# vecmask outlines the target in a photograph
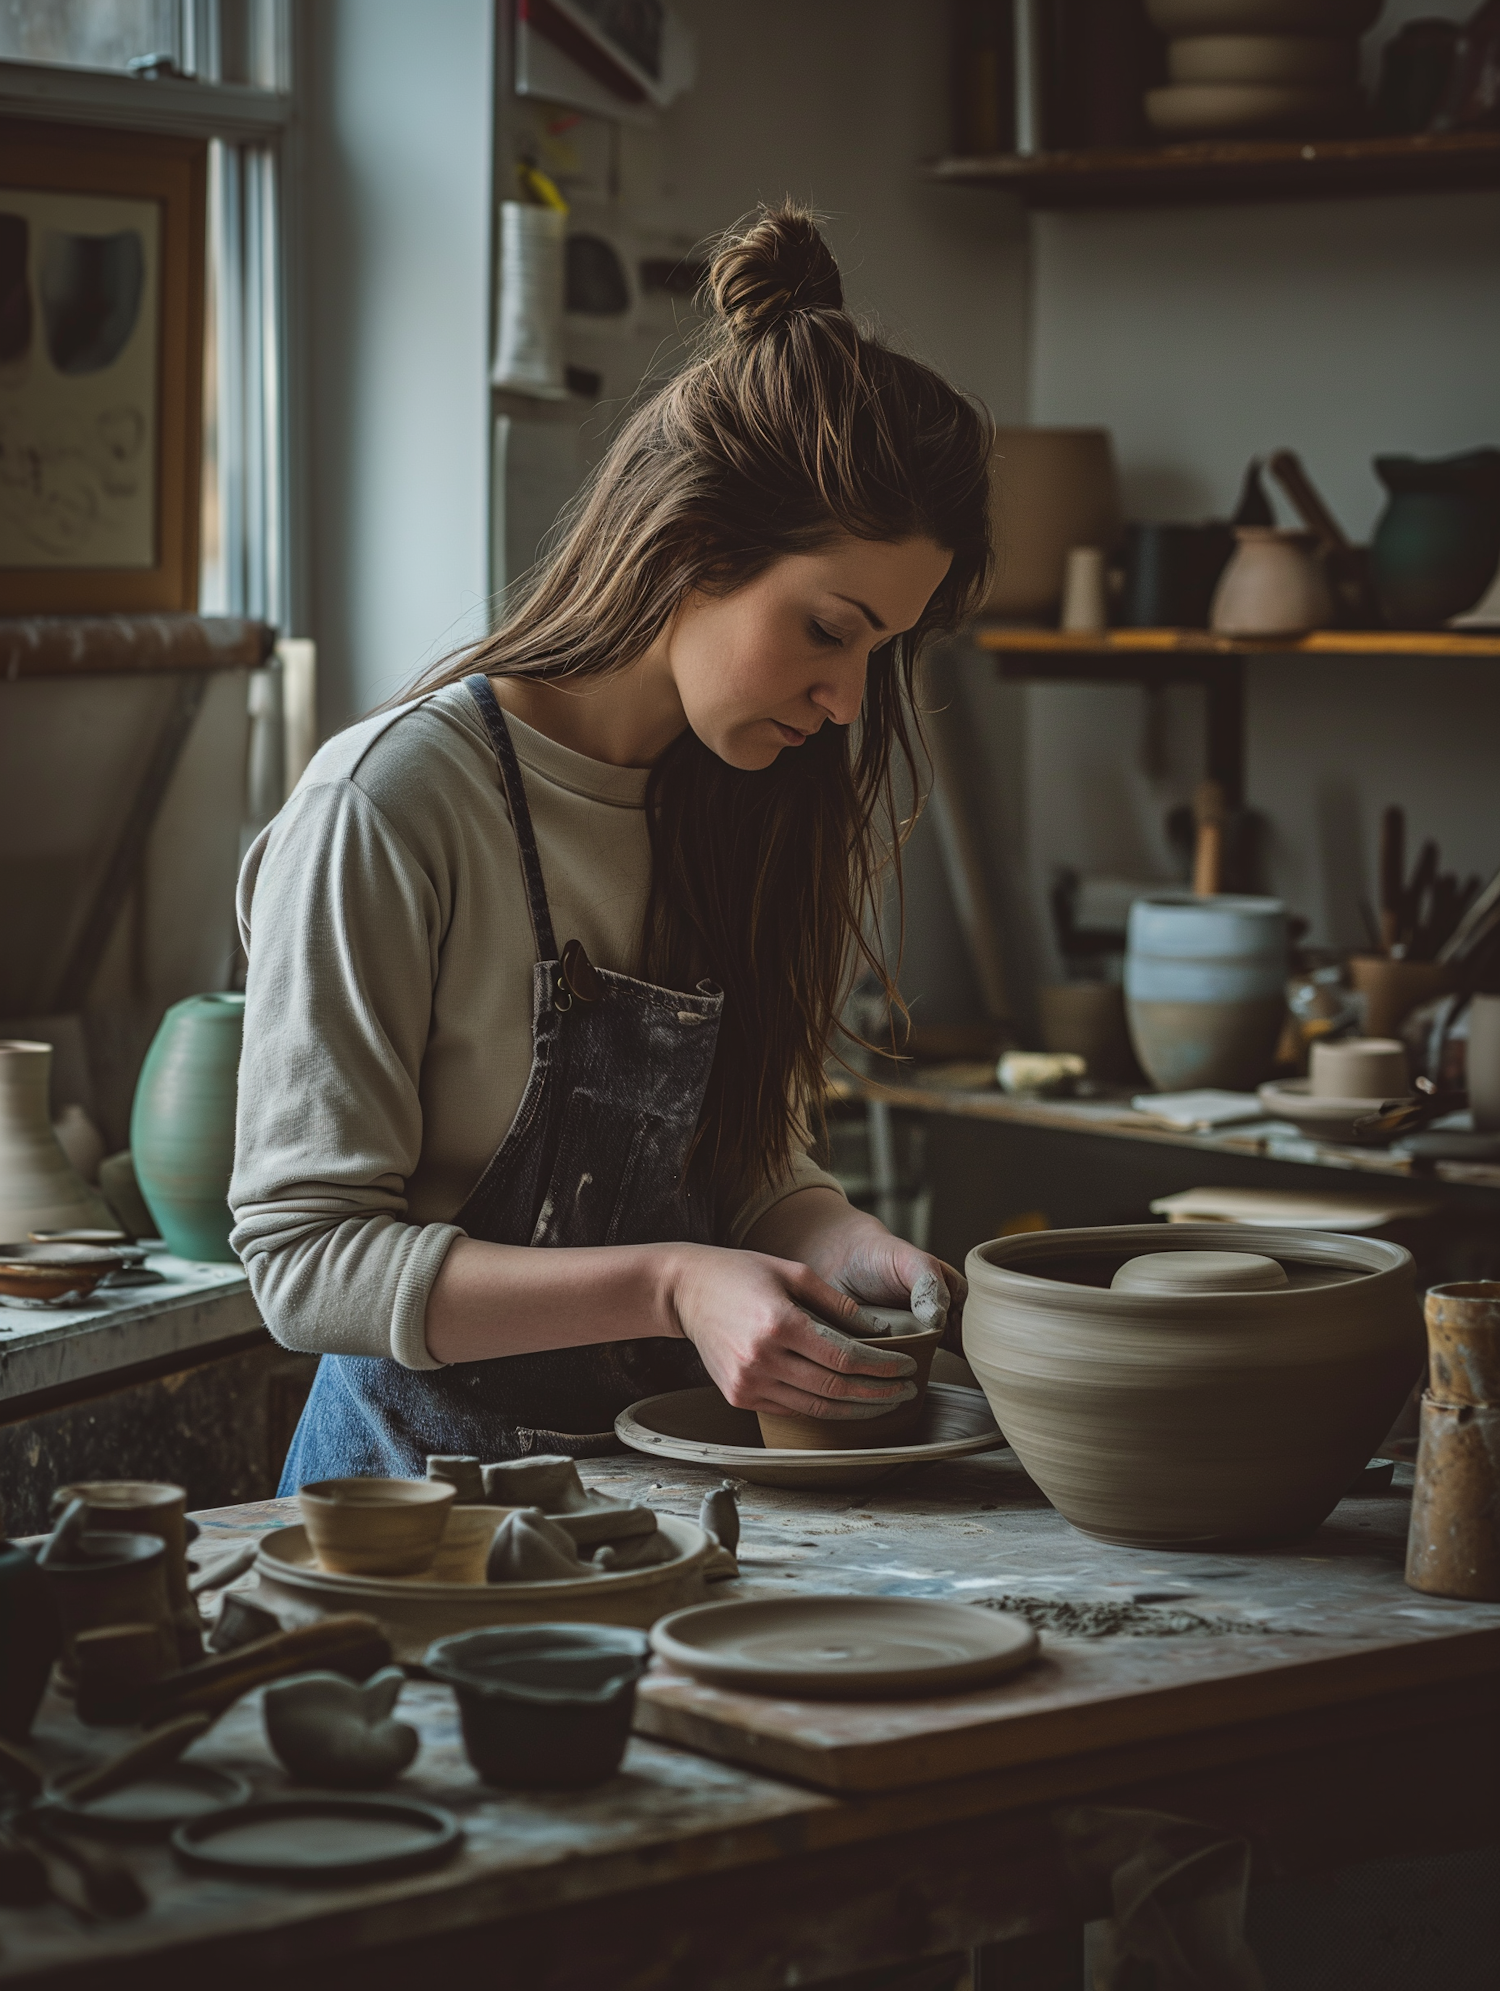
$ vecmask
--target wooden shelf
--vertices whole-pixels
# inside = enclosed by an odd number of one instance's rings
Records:
[[[1311,140],[1210,141],[1128,150],[1066,151],[1023,156],[1009,154],[938,159],[923,168],[927,177],[944,184],[989,188],[1015,193],[1030,207],[1046,209],[1148,206],[1345,197],[1482,188],[1500,185],[1500,131]]]
[[[973,632],[973,641],[989,651],[1046,664],[1054,662],[1066,672],[1069,665],[1114,664],[1128,672],[1138,667],[1149,672],[1180,665],[1188,676],[1212,670],[1214,660],[1263,655],[1298,655],[1367,660],[1373,657],[1500,657],[1500,632],[1469,633],[1456,631],[1322,630],[1295,637],[1235,637],[1200,628],[1118,628],[1096,633],[1017,625],[979,624]]]
[[[1244,799],[1244,682],[1246,657],[1272,655],[1367,661],[1373,658],[1500,659],[1500,633],[1470,634],[1453,631],[1318,631],[1295,638],[1234,638],[1207,630],[1120,628],[1094,634],[1010,625],[980,624],[971,633],[973,642],[995,655],[1001,677],[1022,681],[1142,684],[1148,686],[1184,683],[1203,685],[1206,692],[1206,760],[1208,773],[1222,784],[1232,805]]]

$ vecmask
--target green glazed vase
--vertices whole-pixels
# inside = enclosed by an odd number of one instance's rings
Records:
[[[228,1236],[233,1221],[226,1201],[233,1161],[238,1067],[243,1033],[243,994],[199,994],[169,1008],[145,1058],[133,1102],[130,1142],[137,1182],[160,1234],[174,1255],[198,1261],[233,1262]]]

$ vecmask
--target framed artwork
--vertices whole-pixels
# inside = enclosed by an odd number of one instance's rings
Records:
[[[84,614],[189,610],[197,608],[203,363],[206,145],[202,141],[8,120],[0,137],[0,614]]]

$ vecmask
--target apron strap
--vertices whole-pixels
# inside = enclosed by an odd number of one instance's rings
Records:
[[[558,954],[531,815],[526,800],[521,769],[505,719],[486,676],[475,673],[463,681],[481,714],[493,745],[517,843],[538,960],[545,962],[556,961]]]

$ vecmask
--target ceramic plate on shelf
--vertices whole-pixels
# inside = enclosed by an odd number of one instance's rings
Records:
[[[357,1576],[323,1570],[316,1562],[302,1525],[273,1530],[262,1538],[255,1565],[260,1588],[249,1597],[274,1612],[287,1628],[333,1613],[362,1610],[376,1619],[401,1663],[419,1664],[428,1645],[438,1638],[486,1626],[554,1621],[603,1623],[646,1628],[661,1615],[702,1600],[704,1572],[714,1550],[706,1533],[693,1522],[663,1513],[657,1522],[678,1552],[672,1561],[641,1568],[599,1572],[580,1578],[498,1583],[441,1583],[419,1578]]]
[[[242,1879],[295,1881],[326,1886],[347,1882],[392,1878],[434,1867],[449,1858],[462,1841],[462,1829],[454,1815],[438,1807],[405,1799],[329,1796],[279,1798],[254,1802],[176,1828],[171,1843],[181,1862],[192,1869]]]
[[[797,1489],[854,1487],[871,1484],[907,1466],[955,1459],[999,1448],[1006,1443],[981,1392],[953,1385],[931,1384],[917,1431],[907,1443],[861,1450],[846,1449],[818,1452],[766,1449],[761,1443],[756,1413],[732,1408],[712,1386],[669,1393],[638,1402],[615,1420],[616,1435],[632,1450],[702,1465],[751,1483]]]
[[[1309,1080],[1304,1078],[1269,1082],[1260,1086],[1258,1095],[1267,1112],[1277,1119],[1289,1121],[1308,1138],[1343,1145],[1362,1145],[1354,1129],[1359,1120],[1378,1113],[1389,1102],[1385,1098],[1351,1099],[1311,1094]]]
[[[1038,1635],[1024,1619],[971,1605],[924,1598],[861,1596],[814,1596],[725,1602],[677,1612],[651,1630],[652,1649],[668,1664],[712,1685],[745,1692],[845,1700],[964,1692],[1027,1666],[1038,1650]]]

